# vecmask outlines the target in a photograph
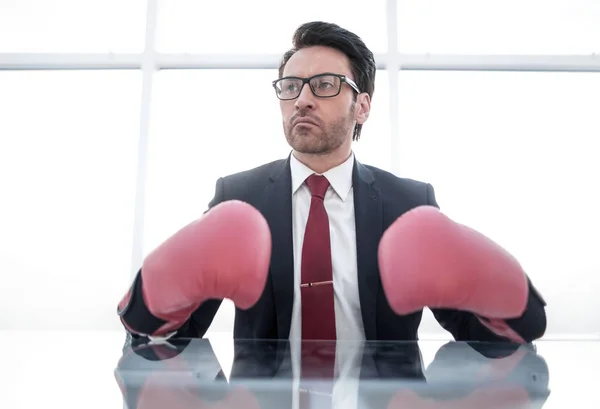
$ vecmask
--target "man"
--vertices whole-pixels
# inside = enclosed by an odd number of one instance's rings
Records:
[[[273,84],[281,109],[285,138],[294,151],[288,158],[219,179],[202,228],[195,224],[179,233],[147,259],[131,289],[118,307],[122,322],[134,336],[153,335],[187,337],[204,337],[224,297],[232,299],[237,305],[233,337],[240,339],[335,339],[364,340],[416,340],[423,308],[408,310],[396,307],[394,292],[409,288],[411,294],[420,292],[419,285],[396,285],[394,268],[410,258],[394,259],[394,244],[398,250],[409,248],[412,242],[399,243],[416,232],[398,234],[397,220],[406,220],[417,207],[438,208],[432,185],[400,178],[379,169],[359,163],[352,153],[352,143],[360,138],[362,125],[368,120],[373,95],[376,69],[373,55],[358,36],[334,24],[311,22],[298,27],[293,39],[293,48],[283,56],[277,80]],[[458,340],[502,341],[507,339],[529,342],[542,336],[546,328],[545,303],[527,278],[519,285],[512,281],[499,300],[511,299],[521,284],[525,291],[518,312],[498,321],[473,312],[471,308],[449,308],[455,302],[428,303],[437,321]],[[235,200],[249,204],[256,213],[235,208]],[[436,280],[435,271],[420,275],[418,279]],[[399,237],[390,246],[384,234],[395,236]],[[426,254],[427,245],[415,252]],[[500,256],[502,263],[511,257]],[[438,259],[433,253],[428,260]]]

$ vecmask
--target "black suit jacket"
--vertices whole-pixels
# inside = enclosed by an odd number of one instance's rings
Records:
[[[216,192],[209,208],[225,201],[234,199],[246,202],[258,209],[267,220],[272,236],[272,253],[269,273],[265,288],[258,302],[248,310],[235,309],[234,339],[288,339],[291,325],[294,292],[293,285],[294,270],[292,224],[292,193],[290,163],[288,159],[275,161],[251,170],[220,178],[216,184]],[[421,182],[397,177],[390,173],[355,161],[352,174],[354,194],[359,295],[366,340],[417,340],[417,333],[423,311],[403,316],[398,315],[390,308],[382,287],[378,265],[378,245],[383,233],[399,216],[413,208],[422,205],[438,206],[432,185]],[[472,313],[449,309],[432,309],[433,314],[442,327],[449,331],[456,340],[471,340],[494,341],[503,340],[480,323]],[[530,294],[526,311],[521,318],[509,320],[509,325],[528,342],[542,336],[546,329],[545,303],[530,282]],[[208,300],[195,311],[186,325],[178,331],[178,336],[189,337],[203,337],[223,300]]]

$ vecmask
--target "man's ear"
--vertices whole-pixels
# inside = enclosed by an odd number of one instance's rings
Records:
[[[357,122],[357,124],[364,124],[367,120],[370,114],[370,107],[371,109],[370,98],[367,93],[362,93],[357,96],[355,115],[355,119]]]

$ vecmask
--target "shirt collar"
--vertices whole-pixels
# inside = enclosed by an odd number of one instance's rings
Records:
[[[342,201],[346,200],[352,186],[352,173],[354,162],[354,155],[353,152],[346,161],[339,165],[327,171],[323,174],[328,180],[331,186]],[[296,192],[309,176],[316,173],[298,160],[292,153],[290,159],[290,163],[292,183],[292,194],[295,194]]]

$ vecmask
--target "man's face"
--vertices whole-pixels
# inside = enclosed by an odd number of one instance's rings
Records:
[[[308,154],[327,154],[336,150],[344,144],[351,144],[354,127],[357,121],[364,122],[364,103],[360,102],[369,95],[363,94],[355,105],[354,100],[355,92],[348,84],[342,83],[341,91],[337,96],[329,98],[321,98],[314,95],[311,90],[309,84],[305,84],[298,98],[280,102],[284,130],[287,141],[292,148],[298,152]],[[323,73],[332,73],[344,75],[356,81],[352,74],[348,58],[342,53],[335,49],[319,46],[300,49],[288,61],[283,72],[283,77],[293,76],[306,78]]]

